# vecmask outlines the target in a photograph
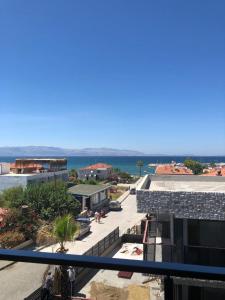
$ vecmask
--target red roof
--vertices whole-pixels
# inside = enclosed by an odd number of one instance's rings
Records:
[[[82,170],[90,170],[105,169],[112,169],[112,165],[107,164],[103,163],[99,163],[92,165],[79,169]]]
[[[191,175],[194,173],[191,170],[185,167],[181,166],[177,166],[173,164],[161,164],[163,165],[158,165],[156,168],[156,174],[163,175]]]
[[[206,172],[201,175],[203,176],[225,176],[225,166],[221,167],[216,167],[211,169],[207,169],[203,171]]]

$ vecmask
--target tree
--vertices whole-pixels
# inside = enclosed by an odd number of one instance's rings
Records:
[[[139,169],[139,175],[141,178],[142,172],[142,168],[144,165],[143,161],[139,160],[138,160],[136,164],[136,165]]]
[[[71,169],[69,172],[69,177],[72,177],[75,181],[78,177],[78,174],[76,169]]]
[[[117,174],[121,172],[122,171],[118,168],[113,168],[112,171],[112,173],[117,173]]]
[[[33,208],[36,213],[38,213],[41,218],[45,220],[52,220],[59,216],[61,216],[65,214],[70,213],[75,217],[80,211],[80,202],[74,199],[72,195],[67,192],[67,187],[65,183],[61,181],[57,181],[56,184],[53,182],[49,182],[29,185],[24,192],[24,199],[23,204],[26,204],[32,208]]]
[[[126,172],[121,172],[117,175],[119,175],[120,179],[127,181],[133,180],[132,179],[132,178],[130,174]]]
[[[57,252],[64,254],[69,250],[65,248],[65,244],[67,241],[71,241],[73,240],[76,233],[78,232],[79,228],[72,215],[68,214],[60,217],[57,217],[54,222],[53,229],[53,234],[56,239],[59,243],[60,246]],[[60,267],[61,273],[61,299],[66,300],[70,299],[69,294],[70,294],[69,281],[67,269],[67,266],[62,266]]]
[[[6,203],[5,202],[2,194],[0,194],[0,207],[5,207],[6,205]]]
[[[67,251],[67,249],[65,249],[65,242],[67,241],[71,241],[73,240],[75,235],[79,228],[79,227],[75,221],[74,222],[74,218],[71,214],[67,214],[67,215],[57,217],[54,222],[53,225],[53,234],[58,242],[59,242],[60,247],[58,251],[58,252],[62,253],[66,253]]]
[[[67,192],[67,185],[62,181],[51,182],[53,181],[41,183],[28,185],[23,191],[22,187],[11,188],[4,191],[2,195],[1,201],[11,208],[19,208],[23,205],[27,205],[35,211],[40,217],[42,219],[49,221],[54,220],[58,216],[70,213],[76,216],[80,211],[80,204],[72,195]]]
[[[184,161],[184,165],[188,168],[191,169],[194,175],[198,175],[203,173],[203,169],[204,169],[203,165],[197,161],[191,159],[187,159]]]
[[[37,231],[41,223],[37,215],[33,210],[28,207],[24,208],[22,208],[16,209],[17,208],[11,209],[10,209],[5,219],[5,224],[4,229],[8,231],[15,231],[23,233],[24,236],[26,240],[30,239],[34,239],[36,236]]]
[[[95,179],[89,179],[85,181],[84,180],[84,184],[97,185],[98,183],[99,182]]]

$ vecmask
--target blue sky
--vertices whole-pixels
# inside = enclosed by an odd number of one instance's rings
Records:
[[[0,6],[0,146],[44,145],[74,148],[93,147],[107,147],[142,150],[146,153],[218,155],[225,154],[225,0],[219,0],[156,0],[115,0],[111,1],[101,0],[39,0],[2,0]]]

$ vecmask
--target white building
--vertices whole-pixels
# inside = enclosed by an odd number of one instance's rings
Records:
[[[0,173],[0,192],[6,189],[14,187],[18,187],[20,186],[24,188],[31,183],[38,183],[55,180],[61,180],[65,181],[68,180],[67,159],[40,158],[42,159],[17,159],[15,163],[11,163],[10,170],[6,163],[3,164],[4,168],[0,168],[1,172]]]
[[[0,175],[6,174],[10,172],[10,163],[2,162],[0,162]]]
[[[84,179],[88,180],[89,179],[104,180],[108,178],[112,173],[112,166],[107,164],[101,163],[96,163],[98,164],[91,165],[84,168],[79,169],[78,174],[79,179]]]
[[[68,189],[68,192],[74,196],[74,198],[78,200],[81,204],[82,210],[84,210],[86,206],[88,209],[95,210],[100,209],[106,205],[108,204],[108,196],[110,185],[99,185],[80,184],[72,187]]]

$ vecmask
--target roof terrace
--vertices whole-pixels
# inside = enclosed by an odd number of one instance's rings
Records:
[[[206,177],[193,175],[171,176],[161,176],[156,175],[150,177],[150,184],[148,189],[151,191],[158,191],[181,192],[207,192],[225,193],[225,179],[222,177],[208,176]]]

